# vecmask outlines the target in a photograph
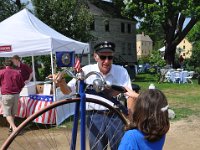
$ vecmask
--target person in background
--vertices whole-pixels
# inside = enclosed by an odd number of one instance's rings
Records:
[[[183,55],[180,55],[179,59],[180,67],[183,68],[184,60],[184,59]]]
[[[122,86],[126,86],[130,88],[131,90],[131,82],[130,78],[126,69],[121,66],[113,64],[113,61],[115,49],[115,44],[111,42],[105,41],[104,42],[98,43],[94,48],[94,58],[97,63],[98,64],[94,64],[83,66],[82,70],[85,75],[91,71],[95,71],[101,73],[107,83]],[[97,145],[92,148],[97,150],[101,150],[106,147],[107,147],[109,141],[111,148],[111,150],[116,150],[118,147],[120,140],[124,133],[123,129],[123,125],[121,121],[116,114],[113,118],[113,116],[109,116],[109,114],[106,118],[101,114],[96,114],[91,116],[89,115],[87,119],[92,125],[93,126],[88,129],[90,130],[89,139],[90,146],[95,145]],[[64,94],[68,94],[75,91],[75,86],[76,80],[72,79],[67,85],[64,80],[56,80],[58,79],[62,79],[62,75],[58,74],[55,78],[55,82],[60,86],[61,90]],[[129,112],[129,114],[132,114],[132,109],[135,102],[135,98],[139,94],[135,93],[136,94],[132,97],[127,97],[127,105]],[[101,133],[100,132],[96,132],[96,127],[99,131],[108,128],[107,135],[102,135],[102,138],[99,140],[97,133]],[[93,83],[94,79],[96,79],[96,76],[89,76],[91,77],[87,78],[85,82],[90,85]],[[108,93],[104,95],[108,97],[112,97],[111,92],[106,92]],[[119,131],[117,131],[118,136],[112,137],[116,134],[116,130],[118,127],[118,130],[120,126],[121,127]]]
[[[18,55],[14,55],[12,58],[12,61],[13,63],[17,68],[20,72],[23,78],[25,84],[29,83],[31,80],[33,76],[33,74],[32,70],[29,66],[25,64],[20,61],[20,57]]]
[[[167,100],[165,96],[160,90],[156,89],[148,89],[148,90],[141,92],[137,99],[134,107],[133,118],[133,123],[135,127],[133,129],[126,131],[124,135],[118,148],[118,150],[162,150],[165,140],[166,133],[168,132],[170,125],[168,117],[168,104]],[[129,96],[134,96],[134,93],[130,92],[132,91],[126,87]]]
[[[19,94],[21,91],[24,85],[24,82],[22,77],[20,73],[16,70],[12,68],[13,64],[11,60],[10,59],[6,59],[8,60],[5,60],[5,69],[0,70],[0,83],[2,98],[3,112],[3,116],[7,118],[6,119],[10,125],[11,129],[9,129],[9,132],[11,132],[11,130],[15,130],[16,128],[16,126],[14,122],[15,115],[17,114],[18,108],[18,104]]]

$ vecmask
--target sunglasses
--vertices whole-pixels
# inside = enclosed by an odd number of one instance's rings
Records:
[[[105,59],[112,60],[114,56],[110,56],[98,55],[101,60],[107,60]]]

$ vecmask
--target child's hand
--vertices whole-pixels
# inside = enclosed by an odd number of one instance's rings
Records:
[[[124,88],[128,91],[124,94],[126,95],[133,98],[137,98],[139,94],[127,87]]]

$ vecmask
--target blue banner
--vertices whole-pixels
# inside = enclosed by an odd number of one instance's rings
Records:
[[[56,52],[56,59],[57,67],[74,67],[75,59],[75,52],[73,51],[69,52],[63,51],[61,52]]]

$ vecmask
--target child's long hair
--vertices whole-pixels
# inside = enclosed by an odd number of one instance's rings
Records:
[[[169,129],[170,125],[168,117],[168,104],[167,100],[165,96],[160,90],[155,89],[151,89],[141,92],[141,93],[138,98],[136,103],[133,116],[133,120],[136,127],[138,129],[144,133],[145,135],[145,139],[152,142],[158,140],[164,135],[166,134]]]

